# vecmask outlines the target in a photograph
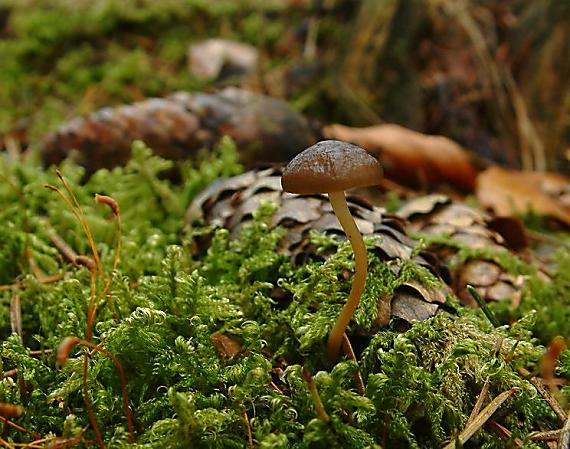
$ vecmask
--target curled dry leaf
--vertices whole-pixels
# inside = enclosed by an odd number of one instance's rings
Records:
[[[534,173],[509,170],[494,166],[487,169],[478,176],[476,190],[477,199],[483,207],[493,210],[497,215],[506,216],[516,213],[526,213],[532,211],[538,214],[555,218],[570,227],[570,205],[566,199],[570,194],[570,179],[558,174],[550,173]]]
[[[327,137],[352,142],[362,147],[380,159],[386,169],[387,175],[392,178],[404,183],[413,185],[424,184],[428,186],[439,183],[448,183],[463,191],[472,191],[475,185],[476,171],[469,153],[454,141],[442,136],[427,135],[393,124],[380,125],[362,128],[354,128],[335,124],[323,128],[323,134]]]

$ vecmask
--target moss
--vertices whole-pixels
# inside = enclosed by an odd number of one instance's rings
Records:
[[[413,237],[419,240],[424,247],[437,246],[447,247],[456,250],[456,256],[452,262],[453,266],[463,264],[472,259],[488,260],[496,263],[510,274],[517,275],[526,275],[535,274],[537,270],[532,264],[526,262],[505,248],[495,248],[491,247],[477,248],[472,248],[465,244],[454,239],[453,236],[442,234],[435,235],[420,233],[416,233]]]
[[[141,143],[136,144],[128,167],[98,172],[82,186],[83,170],[67,161],[61,168],[82,207],[97,244],[107,274],[114,255],[116,225],[105,210],[91,202],[94,192],[109,194],[119,202],[123,219],[123,251],[109,290],[117,314],[102,300],[96,316],[93,339],[122,362],[135,423],[136,443],[129,443],[116,365],[97,351],[88,360],[88,391],[104,441],[113,447],[245,447],[249,432],[256,446],[310,448],[327,446],[361,448],[440,447],[461,432],[486,378],[491,381],[491,397],[516,386],[522,391],[508,402],[508,412],[501,422],[523,440],[535,428],[554,428],[557,420],[531,386],[515,372],[520,366],[532,371],[539,365],[543,349],[537,342],[537,315],[527,314],[513,325],[494,329],[487,320],[471,310],[459,308],[457,316],[444,313],[401,331],[395,322],[382,332],[371,332],[377,299],[413,279],[431,287],[439,283],[431,274],[411,261],[384,263],[369,247],[371,276],[351,329],[369,330],[358,341],[358,363],[342,361],[332,368],[327,366],[325,340],[351,285],[341,273],[354,269],[350,244],[319,233],[310,237],[319,254],[331,254],[296,268],[276,250],[285,230],[271,225],[275,206],[265,202],[234,240],[225,228],[197,227],[185,233],[183,216],[189,200],[217,176],[239,172],[233,145],[227,140],[197,168],[187,163],[181,168],[185,182],[176,186],[160,176],[173,164],[151,155]],[[29,222],[28,229],[13,229],[17,241],[27,242],[33,257],[48,274],[67,273],[61,281],[47,285],[34,278],[25,259],[17,268],[25,288],[18,290],[22,303],[23,338],[8,335],[11,330],[2,327],[0,353],[3,371],[17,369],[21,379],[4,378],[0,382],[0,401],[22,405],[26,412],[14,422],[41,435],[94,436],[82,392],[83,351],[76,347],[64,367],[56,367],[53,353],[65,336],[85,336],[87,305],[91,289],[88,269],[69,265],[53,248],[45,231],[47,221],[80,254],[89,254],[89,247],[74,216],[44,184],[59,185],[54,171],[40,172],[33,159],[13,164],[2,159],[2,173],[23,196],[25,208],[10,195],[6,186],[0,187],[1,210],[9,210],[13,223]],[[319,419],[302,370],[309,370],[330,421]],[[240,355],[228,356],[211,339],[214,333],[226,335],[238,345]],[[476,436],[487,448],[500,448],[504,443],[483,428]],[[212,233],[212,242],[203,255],[192,252],[194,238]],[[356,392],[353,379],[358,368],[366,386],[364,397]],[[28,434],[10,432],[5,438],[14,442],[31,442]],[[0,291],[1,312],[5,315],[12,292]],[[558,374],[568,379],[567,353],[563,354]],[[501,354],[495,352],[498,340],[503,340]],[[31,350],[47,350],[37,358]],[[21,250],[7,251],[18,259]]]

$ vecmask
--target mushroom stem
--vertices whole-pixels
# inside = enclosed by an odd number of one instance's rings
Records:
[[[328,193],[332,207],[340,223],[352,246],[355,259],[355,269],[352,287],[347,301],[345,304],[330,333],[327,346],[328,350],[329,359],[333,364],[337,359],[338,355],[345,331],[358,305],[365,286],[368,263],[366,249],[360,232],[348,208],[345,195],[343,191],[336,191]]]

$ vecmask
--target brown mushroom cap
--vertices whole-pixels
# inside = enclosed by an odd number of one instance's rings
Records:
[[[382,178],[382,169],[380,164],[374,157],[358,146],[345,142],[334,140],[325,140],[309,147],[293,158],[285,168],[283,172],[281,181],[283,190],[291,193],[304,194],[312,194],[346,190],[359,187],[364,187],[379,184]]]

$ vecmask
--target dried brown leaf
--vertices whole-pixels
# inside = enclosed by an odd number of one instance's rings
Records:
[[[487,169],[478,175],[476,191],[477,198],[483,207],[493,210],[497,215],[508,216],[517,213],[526,213],[532,211],[538,214],[555,218],[570,227],[570,209],[554,192],[565,192],[570,186],[570,179],[551,173],[534,173],[509,170],[494,166]]]
[[[382,161],[388,176],[406,184],[418,185],[423,183],[429,186],[439,183],[448,183],[464,191],[472,191],[475,185],[476,171],[469,153],[459,145],[446,137],[422,134],[400,126],[391,124],[381,125],[363,128],[354,128],[336,124],[324,128],[323,132],[326,137],[352,142],[364,148]]]
[[[233,358],[237,356],[241,353],[242,349],[241,344],[236,340],[221,332],[217,332],[212,334],[210,338],[215,348],[219,355],[225,358]]]

